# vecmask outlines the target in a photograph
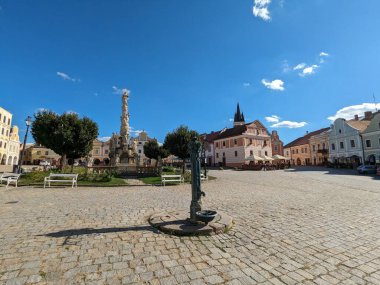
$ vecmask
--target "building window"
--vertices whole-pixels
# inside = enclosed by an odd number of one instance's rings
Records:
[[[0,149],[2,146],[2,141],[0,141]]]
[[[301,153],[304,153],[304,149],[302,147],[301,149]]]
[[[379,124],[379,130],[380,128],[380,122]]]
[[[350,140],[351,147],[354,148],[355,148],[355,141],[354,140]]]
[[[234,145],[237,145],[237,139],[234,139]]]
[[[340,142],[340,149],[344,149],[344,142]]]
[[[138,153],[141,154],[141,150],[138,150]]]
[[[7,122],[6,121],[6,116],[4,116],[3,119],[3,123]]]
[[[379,147],[380,145],[380,137],[379,139]]]
[[[223,147],[225,147],[225,141],[222,142]]]
[[[141,143],[143,142],[138,142],[139,145],[143,144]]]
[[[235,152],[235,157],[239,156],[238,155],[238,152],[236,150]]]
[[[223,157],[225,157],[225,152],[223,152]]]
[[[108,154],[110,152],[107,150],[105,150],[105,154]]]
[[[371,140],[366,140],[366,147],[371,147]]]
[[[317,147],[318,150],[320,150],[320,144],[318,144]]]
[[[314,152],[316,149],[315,145],[312,146]]]
[[[50,153],[47,151],[45,151],[45,155],[48,155]]]
[[[323,150],[325,150],[325,143],[322,144]]]
[[[274,150],[277,151],[278,149],[278,147],[276,146],[274,146]]]
[[[4,135],[4,127],[1,132],[2,135]]]
[[[268,154],[266,150],[265,152],[265,156],[269,155]]]
[[[253,142],[253,140],[251,139],[249,139],[250,144],[254,143]]]
[[[296,151],[297,155],[299,152],[299,150],[297,148]]]
[[[37,155],[41,155],[41,151],[37,151]]]
[[[250,150],[250,156],[253,156],[253,150]],[[379,141],[380,143],[380,138]]]
[[[289,156],[289,151],[288,152],[287,150],[286,155]]]
[[[10,125],[10,119],[8,117],[8,125]]]
[[[340,135],[342,131],[341,130],[340,128],[339,131]]]
[[[219,146],[219,143],[217,141],[216,143],[216,148],[220,147]]]
[[[95,154],[99,154],[99,150],[97,148],[95,151]]]
[[[219,153],[216,153],[216,157],[219,158]]]
[[[259,130],[257,128],[256,132],[258,136],[259,134]]]
[[[292,154],[295,154],[295,150],[292,150]]]
[[[331,145],[331,149],[334,150],[335,150],[335,144],[333,142]]]

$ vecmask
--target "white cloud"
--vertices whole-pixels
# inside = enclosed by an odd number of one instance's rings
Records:
[[[316,69],[320,67],[319,66],[314,64],[315,65],[308,66],[303,69],[301,73],[298,74],[302,77],[309,75],[314,74]]]
[[[380,103],[379,103],[375,105],[375,103],[361,103],[363,104],[348,106],[343,108],[337,111],[335,115],[328,117],[328,120],[333,121],[334,121],[339,118],[348,119],[353,119],[355,115],[363,116],[365,111],[376,111],[376,107],[379,111],[380,109]]]
[[[130,127],[130,130],[129,131],[131,135],[137,136],[142,132],[145,130],[135,130],[134,127]]]
[[[68,75],[68,74],[61,72],[57,72],[56,74],[60,77],[65,80],[68,80],[74,82],[79,82],[82,80],[74,78],[73,78]]]
[[[265,117],[265,120],[270,123],[278,123],[280,121],[280,117],[276,116],[277,115],[273,115],[271,116]]]
[[[107,136],[103,137],[98,137],[98,140],[104,142],[105,142],[111,139],[111,137]]]
[[[248,82],[244,82],[243,85],[245,87],[249,87],[252,85]]]
[[[253,13],[254,16],[262,19],[265,21],[269,21],[271,18],[270,13],[268,9],[269,5],[271,2],[271,0],[254,0]]]
[[[303,127],[308,124],[305,122],[300,122],[286,121],[283,121],[276,123],[270,126],[273,128],[299,128]]]
[[[121,89],[115,86],[112,86],[113,92],[115,94],[120,94],[120,95],[124,93],[125,92],[129,92],[129,90],[125,88],[123,88]]]
[[[325,52],[321,52],[319,56],[322,57],[328,57],[329,55],[329,54]]]
[[[229,122],[233,122],[234,120],[235,119],[229,118]]]
[[[305,63],[301,63],[297,65],[292,69],[294,70],[298,70],[302,69],[306,67],[306,64]]]
[[[284,83],[283,81],[278,79],[271,81],[265,80],[267,79],[262,79],[261,83],[269,89],[282,91],[286,89],[284,87]]]

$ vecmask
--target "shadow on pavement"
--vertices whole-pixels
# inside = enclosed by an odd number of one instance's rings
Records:
[[[283,170],[286,172],[313,172],[311,171],[320,172],[326,172],[323,174],[334,175],[343,175],[362,176],[366,176],[370,177],[374,180],[380,180],[380,176],[378,176],[375,174],[359,174],[356,170],[350,169],[340,169],[323,167],[307,166],[303,166],[299,167],[295,167],[288,169]]]
[[[151,226],[133,226],[129,227],[125,227],[105,228],[90,228],[72,229],[55,232],[45,234],[37,235],[40,236],[44,236],[57,238],[66,237],[76,236],[87,235],[95,234],[112,233],[122,232],[135,231],[150,231],[157,232],[157,230]]]

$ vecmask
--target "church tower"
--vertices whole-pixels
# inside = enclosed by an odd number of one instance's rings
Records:
[[[234,117],[234,126],[243,125],[245,124],[244,114],[242,112],[241,114],[239,103],[237,105],[237,109],[235,114]]]

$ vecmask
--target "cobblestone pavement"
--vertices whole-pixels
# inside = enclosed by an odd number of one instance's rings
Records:
[[[142,186],[115,188],[64,188],[46,189],[36,188],[0,189],[0,284],[182,284],[380,284],[380,180],[365,176],[344,175],[344,173],[300,169],[296,171],[255,172],[223,171],[211,171],[218,180],[206,182],[203,189],[206,193],[204,208],[222,210],[235,218],[235,224],[232,230],[225,234],[208,237],[174,237],[159,233],[150,227],[146,220],[152,213],[163,210],[188,209],[191,197],[189,185],[160,187]]]

